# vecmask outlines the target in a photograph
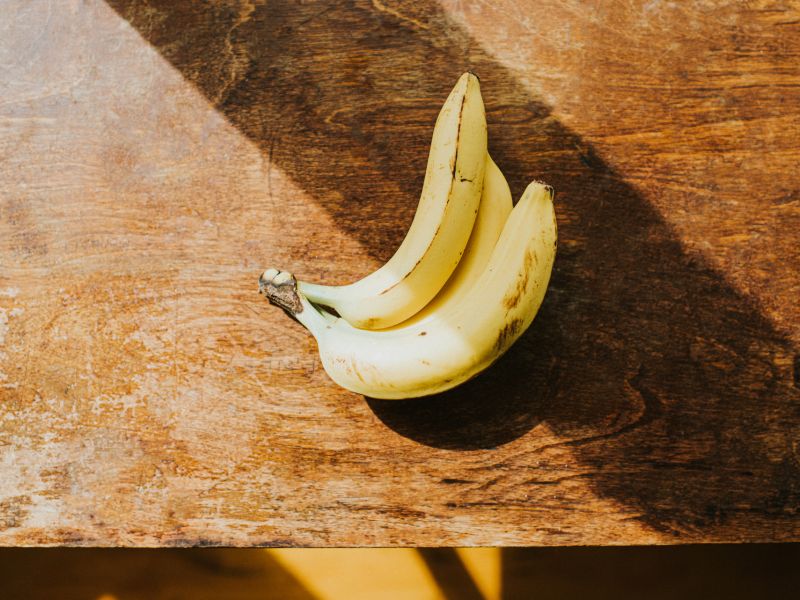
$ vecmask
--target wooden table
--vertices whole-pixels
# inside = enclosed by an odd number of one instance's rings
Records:
[[[800,7],[794,3],[532,1],[342,2],[13,1],[0,7],[0,545],[567,545],[800,540]],[[468,67],[479,73],[488,114],[490,150],[518,195],[530,179],[541,178],[555,186],[561,245],[550,290],[534,325],[504,359],[470,384],[435,398],[399,402],[378,401],[345,392],[327,379],[308,333],[257,295],[257,274],[267,266],[285,267],[310,280],[339,284],[367,274],[393,254],[414,214],[434,118],[456,78]]]

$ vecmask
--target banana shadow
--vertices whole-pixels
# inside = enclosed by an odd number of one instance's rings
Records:
[[[800,470],[793,447],[800,424],[800,395],[796,351],[751,302],[702,261],[684,252],[675,233],[652,207],[582,140],[565,126],[435,4],[409,3],[387,13],[376,4],[253,3],[248,10],[206,3],[159,0],[109,0],[109,4],[130,23],[234,124],[329,212],[340,227],[382,261],[391,257],[413,216],[425,167],[431,126],[447,91],[467,67],[482,75],[492,154],[517,195],[529,180],[539,177],[556,187],[560,250],[546,300],[533,326],[495,367],[456,390],[431,398],[405,402],[366,400],[380,420],[399,434],[431,447],[455,450],[490,449],[518,439],[540,423],[546,424],[592,475],[593,490],[638,511],[641,520],[657,530],[679,534],[754,536],[740,527],[738,516],[766,519],[789,537],[798,531],[796,508],[800,503]],[[529,450],[519,460],[546,460],[542,448]]]

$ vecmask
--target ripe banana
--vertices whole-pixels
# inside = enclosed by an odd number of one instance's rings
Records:
[[[421,196],[416,213],[406,237],[392,258],[375,272],[352,284],[340,286],[326,286],[298,281],[298,291],[313,302],[333,308],[353,326],[366,329],[382,329],[398,324],[418,312],[439,292],[458,264],[474,225],[482,192],[487,144],[487,132],[484,107],[477,76],[466,72],[459,80],[447,99],[436,121]]]
[[[400,329],[421,321],[439,310],[447,310],[447,306],[466,293],[472,285],[482,274],[513,207],[513,203],[510,188],[503,174],[491,157],[487,153],[484,180],[484,185],[478,212],[472,232],[459,264],[440,292],[435,296],[433,300],[413,316],[399,324],[384,330],[391,331]]]
[[[287,310],[315,336],[325,371],[336,383],[352,391],[376,398],[393,399],[422,396],[445,391],[473,377],[501,356],[530,325],[542,302],[555,258],[557,235],[551,188],[535,181],[530,184],[508,218],[486,263],[476,260],[464,277],[469,284],[441,301],[436,309],[390,330],[374,331],[359,329],[315,306],[298,290],[296,281],[290,273],[269,269],[260,277],[260,289],[275,303]]]

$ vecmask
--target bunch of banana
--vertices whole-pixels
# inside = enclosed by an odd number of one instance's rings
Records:
[[[461,77],[445,103],[436,121],[422,194],[412,225],[397,252],[384,266],[362,280],[346,286],[326,286],[297,281],[290,272],[267,268],[259,279],[259,290],[297,319],[316,338],[325,371],[340,386],[373,398],[394,399],[423,396],[445,391],[475,376],[502,355],[530,325],[542,302],[554,262],[557,240],[552,188],[536,181],[528,186],[516,206],[512,206],[511,192],[503,174],[488,154],[485,116],[478,79],[468,72]]]

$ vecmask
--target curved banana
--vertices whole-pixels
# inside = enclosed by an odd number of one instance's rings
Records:
[[[557,245],[557,235],[551,188],[535,181],[527,189],[511,213],[485,267],[466,292],[454,297],[427,316],[407,326],[388,331],[367,331],[354,328],[343,319],[324,314],[296,290],[296,282],[291,274],[270,269],[261,276],[260,287],[272,301],[288,310],[316,337],[324,369],[336,383],[352,391],[376,398],[393,399],[422,396],[444,391],[460,384],[482,371],[503,354],[529,326],[541,305],[551,272]]]
[[[467,245],[457,267],[444,286],[432,301],[411,317],[399,324],[383,330],[394,331],[415,324],[440,310],[444,310],[469,290],[471,286],[481,275],[489,260],[513,207],[513,202],[510,189],[504,175],[491,157],[487,153],[484,180],[484,184],[477,217]]]
[[[340,286],[326,286],[298,281],[298,291],[313,302],[331,307],[355,327],[367,329],[383,329],[399,323],[416,313],[439,292],[458,264],[473,228],[482,192],[487,141],[487,131],[484,108],[477,76],[466,72],[459,80],[447,99],[436,121],[421,196],[414,219],[404,240],[391,259],[375,272],[352,284]]]

